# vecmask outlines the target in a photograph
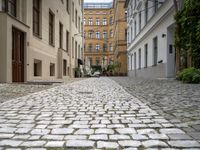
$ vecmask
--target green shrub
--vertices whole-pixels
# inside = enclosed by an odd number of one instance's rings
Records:
[[[183,70],[179,73],[178,74],[178,79],[186,83],[200,83],[200,69],[192,68],[187,68]]]

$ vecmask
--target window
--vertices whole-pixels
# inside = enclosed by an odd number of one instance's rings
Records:
[[[139,32],[141,29],[141,11],[139,14]]]
[[[107,38],[107,33],[104,29],[103,34],[103,38]]]
[[[69,33],[70,32],[66,31],[66,49],[67,53],[69,49]]]
[[[141,49],[139,49],[139,60],[138,58],[139,64],[138,62],[139,66],[138,68],[141,69]]]
[[[40,0],[33,0],[33,33],[38,36],[40,35]]]
[[[110,36],[112,39],[113,35],[113,30],[110,30]]]
[[[131,35],[131,42],[133,39],[133,30],[131,25],[131,33],[130,31]]]
[[[78,30],[80,33],[81,29],[81,20],[79,15],[78,20]]]
[[[75,11],[75,23],[76,29],[78,26],[78,13],[76,9]]]
[[[8,13],[13,16],[16,17],[16,0],[8,0],[8,7],[7,5],[8,9]]]
[[[61,23],[59,23],[59,48],[63,49],[63,24]]]
[[[74,23],[74,2],[72,2],[72,20]]]
[[[99,58],[96,58],[96,66],[99,66]]]
[[[83,24],[86,25],[86,19],[84,18]]]
[[[88,38],[92,38],[93,31],[92,33],[91,29],[88,33]]]
[[[145,4],[145,25],[147,23],[148,19],[148,0]]]
[[[78,55],[77,51],[78,53],[78,46],[77,48],[78,44],[77,46],[77,41],[75,41],[75,58],[77,58],[77,53]]]
[[[1,0],[0,3],[0,11],[6,11],[6,1],[5,0]]]
[[[100,25],[100,19],[98,17],[96,20],[96,25]]]
[[[99,44],[96,44],[96,51],[98,52],[100,47]]]
[[[107,44],[105,42],[103,45],[103,51],[105,52],[107,49]]]
[[[72,58],[74,58],[74,37],[72,37]]]
[[[69,5],[70,6],[69,0],[66,0],[66,9],[69,14],[70,12],[69,7],[70,9]]]
[[[105,17],[103,20],[103,25],[107,25],[107,19]]]
[[[42,76],[42,61],[40,60],[34,59],[34,76]]]
[[[154,0],[154,12],[156,13],[158,9],[158,0]]]
[[[113,17],[110,17],[110,25],[114,24],[113,23]]]
[[[131,54],[130,58],[131,57],[130,63],[131,65],[131,68],[129,69],[133,70],[133,54]]]
[[[80,54],[81,52],[80,45],[78,45],[78,56],[76,57],[81,58]]]
[[[88,49],[91,53],[92,50],[92,44],[90,42]]]
[[[50,63],[50,76],[55,76],[55,64],[54,63]]]
[[[147,68],[148,64],[148,44],[145,44],[145,53],[144,58],[145,56],[144,61],[144,67]]]
[[[127,41],[127,37],[128,37],[127,33],[127,29],[125,29],[125,41]]]
[[[153,40],[153,65],[156,66],[157,65],[158,55],[158,40],[156,36]]]
[[[92,18],[89,18],[88,21],[88,25],[92,25]]]
[[[110,51],[113,51],[113,46],[111,42],[110,45]]]
[[[134,34],[135,38],[137,34],[136,31],[137,33],[137,28],[136,24],[137,25],[135,20],[134,25]]]
[[[99,40],[100,36],[100,32],[98,30],[96,33],[96,38],[98,38]]]
[[[66,76],[67,74],[67,60],[63,59],[63,76]]]
[[[113,62],[112,58],[109,58],[109,63],[110,65],[114,63]]]
[[[92,58],[89,58],[89,62],[92,67],[93,63]]]
[[[50,10],[49,12],[49,43],[50,45],[54,45],[54,15]]]

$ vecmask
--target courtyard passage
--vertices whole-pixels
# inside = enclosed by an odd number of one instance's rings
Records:
[[[66,149],[118,149],[141,150],[150,148],[161,149],[173,148],[174,149],[192,149],[196,150],[200,149],[200,145],[198,141],[189,135],[182,129],[166,119],[163,115],[152,109],[150,105],[125,91],[125,89],[113,80],[108,78],[90,78],[66,85],[58,86],[50,89],[11,100],[0,104],[0,149],[9,149],[9,148],[42,150],[49,149],[55,149],[59,148]]]

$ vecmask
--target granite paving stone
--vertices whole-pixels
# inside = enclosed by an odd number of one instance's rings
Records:
[[[161,125],[166,128],[170,128],[177,127],[183,130],[192,136],[196,140],[200,141],[199,131],[200,123],[200,84],[185,84],[181,82],[174,79],[149,79],[129,77],[113,77],[115,78],[110,78],[122,86],[126,91],[146,104],[152,109],[154,109],[156,112],[164,117],[163,119],[154,118],[151,120],[155,121]],[[194,132],[193,136],[188,132]],[[153,126],[148,126],[151,127]]]
[[[97,144],[97,148],[101,148],[110,149],[117,149],[119,147],[118,143],[114,142],[110,142],[98,141]]]
[[[77,147],[81,148],[80,147],[84,148],[88,147],[86,148],[90,148],[94,147],[95,142],[90,140],[68,140],[66,143],[66,147],[79,148]]]
[[[94,149],[148,149],[162,149],[166,148],[170,149],[195,148],[200,148],[199,143],[193,136],[197,137],[198,136],[195,131],[199,130],[198,121],[191,123],[193,127],[187,126],[179,120],[172,117],[169,119],[156,108],[158,107],[152,107],[145,101],[141,98],[136,97],[129,93],[121,86],[111,79],[109,78],[99,77],[101,78],[90,78],[69,84],[55,87],[4,102],[0,104],[0,146],[4,149],[9,148],[28,149],[52,149],[56,148],[67,149],[81,149],[85,150]]]

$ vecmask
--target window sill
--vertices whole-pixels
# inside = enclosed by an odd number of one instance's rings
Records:
[[[55,45],[50,43],[49,44],[50,46],[55,48]]]
[[[34,37],[36,37],[41,40],[42,40],[42,37],[41,36],[34,33],[33,32]]]

